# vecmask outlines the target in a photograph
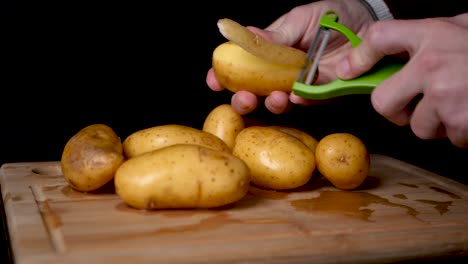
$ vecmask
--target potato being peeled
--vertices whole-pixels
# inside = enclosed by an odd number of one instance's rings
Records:
[[[291,92],[293,85],[299,74],[302,68],[293,66],[277,64],[255,56],[249,53],[233,42],[226,42],[216,47],[212,56],[212,67],[221,85],[232,92],[236,92],[240,90],[246,90],[260,96],[264,96],[268,95],[273,91],[278,91]]]
[[[218,137],[224,141],[232,151],[232,149],[235,143],[235,140],[238,134],[245,126],[243,118],[239,113],[234,110],[230,104],[222,104],[213,109],[208,115],[205,120],[203,126],[203,131],[208,132]]]
[[[220,32],[228,41],[217,46],[213,52],[212,57],[212,67],[221,85],[225,88],[233,92],[241,90],[246,90],[260,96],[267,96],[273,91],[278,91],[291,92],[294,83],[298,77],[302,68],[307,65],[307,55],[304,51],[288,46],[274,43],[250,31],[245,27],[230,19],[225,18],[219,20],[217,24]],[[314,75],[314,82],[318,75]]]
[[[251,182],[261,187],[277,190],[292,189],[303,185],[308,182],[313,175],[315,168],[315,159],[313,151],[298,139],[295,137],[271,127],[252,126],[242,130],[237,137],[236,142],[232,153],[244,161],[249,166],[251,173]]]
[[[370,168],[370,157],[367,149],[364,143],[360,139],[353,135],[348,133],[334,133],[326,136],[318,142],[315,153],[317,166],[318,171],[336,187],[340,189],[349,190],[354,189],[360,186],[367,176]]]
[[[92,191],[101,187],[113,179],[115,172],[124,160],[123,149],[120,138],[109,126],[102,124],[93,124],[82,129],[68,140],[64,148],[61,158],[61,167],[65,178],[71,187],[76,190],[84,192]]]
[[[189,144],[176,144],[142,154],[126,161],[117,170],[114,181],[117,195],[129,206],[141,209],[173,209],[196,208],[207,208],[218,207],[236,202],[246,195],[249,187],[249,170],[245,162],[227,152],[212,149],[204,146]]]

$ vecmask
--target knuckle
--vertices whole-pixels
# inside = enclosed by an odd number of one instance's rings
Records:
[[[419,64],[421,71],[427,73],[431,73],[438,69],[443,65],[444,65],[443,61],[445,56],[439,52],[432,50],[427,50],[420,56],[419,57],[420,62]]]
[[[437,78],[433,78],[430,83],[426,90],[424,92],[424,97],[430,101],[435,103],[439,103],[447,98],[447,82],[439,79]]]
[[[382,21],[378,21],[370,26],[369,27],[367,33],[366,32],[368,44],[372,47],[379,47],[381,40],[385,37],[386,33],[386,25]]]

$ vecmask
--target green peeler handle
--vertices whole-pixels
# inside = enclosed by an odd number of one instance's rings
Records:
[[[319,23],[321,27],[335,30],[343,34],[350,42],[353,48],[358,46],[361,42],[361,39],[353,32],[348,28],[338,22],[339,17],[337,13],[332,10],[328,10],[322,17]]]
[[[321,85],[309,85],[299,82],[295,82],[293,86],[293,92],[298,95],[304,98],[319,100],[340,96],[354,94],[370,94],[377,85],[401,69],[405,65],[400,61],[390,57],[385,57],[380,61],[368,72],[356,78],[349,80],[338,79],[329,83]],[[338,16],[336,12],[332,10],[330,10],[323,15],[320,21],[320,26],[324,28],[336,30],[344,35],[350,42],[353,48],[358,46],[361,42],[361,39],[353,32],[348,28],[343,25],[338,23]]]

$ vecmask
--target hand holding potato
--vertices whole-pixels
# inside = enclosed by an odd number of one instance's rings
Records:
[[[358,0],[340,1],[330,0],[332,1],[319,1],[297,7],[282,16],[264,30],[253,27],[246,27],[257,36],[267,40],[271,42],[295,48],[306,52],[315,35],[318,26],[318,22],[323,13],[331,9],[337,11],[340,15],[340,21],[350,27],[350,29],[359,35],[363,33],[370,24],[374,22],[368,10]],[[282,88],[272,91],[266,95],[260,95],[250,91],[248,86],[242,87],[240,84],[232,98],[231,103],[234,109],[240,113],[245,114],[254,111],[260,101],[258,98],[266,96],[265,101],[266,108],[273,113],[281,113],[287,111],[293,104],[304,105],[309,105],[315,102],[297,96]],[[325,83],[336,79],[335,66],[347,53],[351,47],[346,39],[342,36],[338,34],[332,34],[319,65],[320,73],[316,83]],[[209,87],[216,92],[226,88],[222,77],[218,76],[213,67],[208,71],[206,81]],[[282,79],[288,79],[286,73]],[[256,71],[256,68],[250,68]]]

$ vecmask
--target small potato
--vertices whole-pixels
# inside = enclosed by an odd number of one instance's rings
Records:
[[[249,187],[249,170],[246,163],[227,152],[211,149],[200,145],[184,144],[176,144],[146,153],[125,161],[117,170],[114,181],[117,193],[126,204],[132,207],[142,209],[163,209],[206,208],[218,207],[236,202],[246,195]]]
[[[317,145],[316,152],[316,161],[318,171],[332,183],[336,187],[340,189],[349,190],[354,189],[360,186],[367,176],[370,168],[370,157],[367,149],[365,145],[360,139],[353,135],[348,133],[333,133],[322,138]]]
[[[251,171],[251,181],[258,186],[276,190],[297,188],[308,182],[312,176],[315,169],[315,159],[313,151],[298,139],[295,137],[271,127],[251,126],[242,130],[237,137],[235,145],[233,149],[233,154],[246,162]]]
[[[113,179],[115,172],[124,160],[123,149],[120,138],[109,126],[102,124],[93,124],[82,129],[76,134],[69,139],[64,148],[61,158],[61,167],[65,178],[72,188],[79,191],[86,192],[95,190],[101,187]]]
[[[208,132],[218,137],[224,141],[232,151],[232,149],[235,143],[235,139],[240,131],[245,128],[243,117],[237,112],[233,109],[231,105],[227,104],[223,104],[213,109],[207,116],[203,125],[203,131]]]
[[[232,152],[223,140],[212,134],[192,127],[181,125],[169,124],[167,125],[162,125],[140,130],[130,135],[124,140],[123,145],[124,153],[127,158],[132,158],[138,155],[164,147],[176,144],[193,144],[200,145],[223,151]]]
[[[292,127],[282,126],[271,126],[274,128],[278,130],[288,134],[296,137],[297,138],[307,146],[315,153],[316,147],[318,143],[318,140],[306,132],[300,129]]]

